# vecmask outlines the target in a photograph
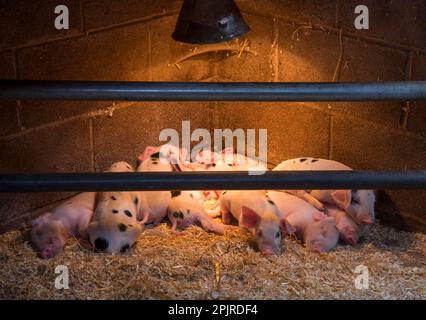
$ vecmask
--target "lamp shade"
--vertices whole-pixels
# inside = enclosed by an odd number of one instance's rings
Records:
[[[172,35],[173,39],[182,42],[196,44],[205,44],[222,42],[237,38],[247,33],[250,29],[237,6],[233,0],[184,0],[177,22],[175,29]]]

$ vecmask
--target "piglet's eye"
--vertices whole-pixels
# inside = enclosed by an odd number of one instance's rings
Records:
[[[351,204],[356,205],[360,204],[359,200],[352,197],[351,202]]]
[[[281,236],[281,233],[278,231],[277,230],[275,237],[278,238]]]

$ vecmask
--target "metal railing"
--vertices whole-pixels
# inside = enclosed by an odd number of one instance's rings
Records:
[[[65,81],[0,80],[0,99],[17,100],[89,100],[140,101],[345,101],[426,100],[426,81],[383,82],[375,83],[298,83],[254,82],[226,83],[202,82],[121,82]]]
[[[0,99],[13,100],[99,100],[168,101],[343,101],[426,100],[426,81],[385,82],[379,83],[220,83],[172,82],[111,82],[0,80]],[[246,172],[178,172],[120,173],[4,174],[0,176],[0,192],[31,192],[76,191],[179,190],[268,189],[426,189],[426,170],[417,171],[360,171],[284,172],[274,171],[259,175],[250,175]]]

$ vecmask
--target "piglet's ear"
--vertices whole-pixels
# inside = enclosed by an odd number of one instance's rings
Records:
[[[151,146],[147,146],[144,151],[143,154],[139,155],[139,157],[137,159],[137,164],[138,166],[144,161],[150,157],[155,151],[158,148]]]
[[[347,210],[350,205],[351,201],[351,191],[349,190],[337,190],[331,193],[332,200],[333,199],[334,200],[338,207],[344,210]]]
[[[291,234],[296,233],[296,229],[289,223],[284,219],[281,219],[280,222],[280,226],[281,230],[284,235],[287,234]]]
[[[249,208],[245,206],[243,206],[242,209],[242,223],[243,227],[248,228],[246,229],[253,228],[260,222],[260,218],[258,214],[256,212]]]
[[[143,154],[138,157],[138,160],[142,162],[143,161],[151,156],[155,152],[157,148],[152,146],[147,146],[144,151]]]
[[[327,218],[327,217],[323,212],[317,211],[318,212],[314,212],[313,217],[314,220],[317,221],[323,220]]]

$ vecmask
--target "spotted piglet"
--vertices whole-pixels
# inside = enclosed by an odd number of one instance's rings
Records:
[[[328,252],[337,245],[339,234],[334,222],[333,218],[330,218],[307,202],[293,195],[284,192],[270,191],[266,195],[278,206],[282,218],[286,219],[287,223],[291,225],[299,239],[303,240],[308,250],[319,252]]]
[[[191,225],[200,225],[204,230],[213,232],[222,235],[224,234],[224,226],[210,218],[204,209],[203,204],[202,195],[200,191],[173,191],[171,200],[168,207],[168,217],[172,225],[172,232],[178,235],[182,234],[182,232],[177,231],[177,228],[184,229]]]
[[[184,164],[186,159],[187,153],[186,149],[176,147],[170,144],[166,144],[157,147],[151,146],[146,147],[143,153],[139,156],[137,161],[138,165],[137,171],[181,171],[192,171],[191,167]]]
[[[168,191],[141,191],[133,193],[137,207],[137,215],[142,224],[157,224],[163,220],[167,215],[167,208],[171,199],[171,193]],[[170,154],[167,153],[163,154],[161,147],[153,148],[155,147],[147,147],[143,155],[138,159],[141,161],[137,169],[137,172],[170,172],[174,170],[171,161]]]
[[[216,152],[208,150],[206,151],[200,151],[196,158],[197,162],[204,165],[204,167],[199,167],[196,171],[245,171],[254,170],[263,172],[267,170],[266,166],[259,161],[234,152],[233,148],[225,148],[220,152]],[[208,191],[204,191],[204,197],[206,201],[212,199],[217,200],[221,194],[222,190],[210,190]]]
[[[76,195],[51,211],[46,213],[32,221],[31,226],[31,236],[32,242],[36,248],[40,250],[41,257],[45,259],[52,258],[61,252],[67,240],[71,236],[77,238],[83,245],[87,240],[88,236],[87,232],[88,226],[94,212],[95,200],[95,192],[87,192]]]
[[[142,230],[140,223],[136,220],[136,207],[131,193],[127,192],[106,192],[102,194],[97,205],[92,221],[89,225],[88,230],[90,241],[96,250],[100,252],[105,252],[112,253],[123,252],[130,248],[136,241]]]
[[[220,208],[224,224],[230,224],[233,217],[237,220],[241,228],[250,232],[254,237],[255,242],[260,252],[268,255],[275,254],[279,254],[282,249],[282,244],[284,236],[294,231],[290,224],[283,218],[281,218],[281,214],[274,202],[267,197],[265,192],[254,190],[240,191],[223,191],[220,198]]]
[[[142,228],[140,222],[137,221],[137,203],[136,198],[133,192],[101,192],[96,194],[96,208],[91,222],[88,228],[90,242],[97,251],[111,253],[124,252],[136,242],[138,236],[141,232]],[[111,172],[134,172],[132,166],[125,162],[116,162],[106,171]]]
[[[133,167],[128,163],[123,161],[119,161],[112,164],[108,170],[105,172],[133,172],[135,171]]]
[[[375,213],[374,209],[375,201],[375,194],[373,190],[312,190],[309,192],[306,190],[284,190],[307,201],[315,206],[319,210],[325,211],[326,208],[323,203],[335,204],[341,209],[345,211],[359,224],[372,224],[375,219]],[[296,170],[294,171],[303,170],[315,171],[334,170],[338,171],[353,170],[349,167],[336,161],[324,159],[306,158],[298,158],[285,161],[276,166],[273,170],[279,170],[283,171]]]

